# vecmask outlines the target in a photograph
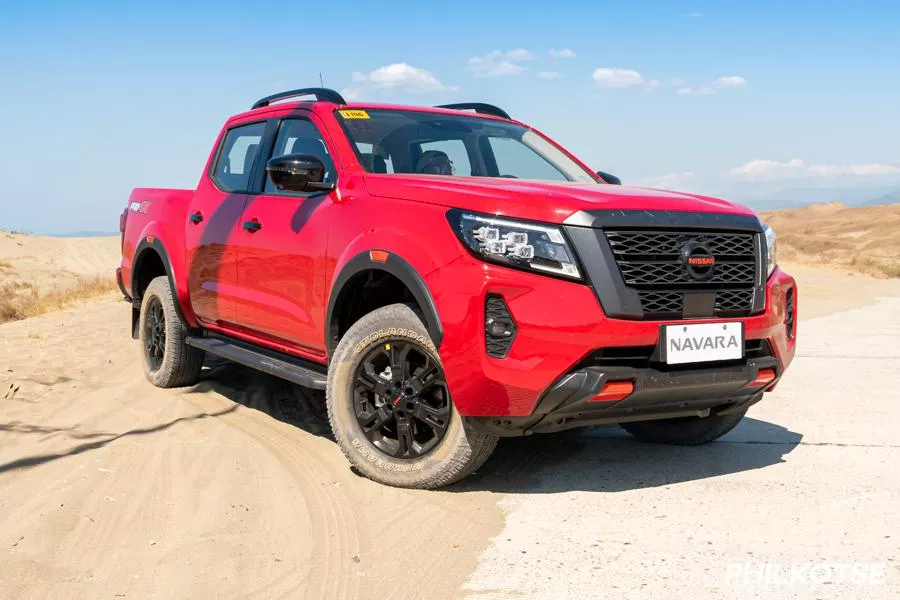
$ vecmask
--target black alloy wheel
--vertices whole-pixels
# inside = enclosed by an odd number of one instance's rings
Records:
[[[162,366],[165,354],[166,340],[166,322],[164,310],[161,302],[159,298],[153,297],[147,307],[148,314],[145,323],[145,350],[151,371],[157,370]]]
[[[357,368],[354,389],[354,404],[355,414],[364,434],[373,445],[388,456],[401,459],[416,459],[426,454],[438,445],[446,432],[450,422],[451,408],[447,386],[442,368],[422,349],[412,342],[399,339],[383,342],[368,352]]]

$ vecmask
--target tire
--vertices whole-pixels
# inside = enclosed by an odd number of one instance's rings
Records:
[[[473,431],[454,407],[447,391],[440,358],[422,321],[409,305],[393,304],[376,310],[364,316],[351,327],[339,342],[329,368],[326,401],[329,420],[335,439],[345,456],[360,473],[379,483],[402,488],[433,489],[459,481],[483,465],[495,448],[498,437]],[[414,389],[413,385],[420,388],[422,395],[399,395]],[[365,415],[372,415],[371,423],[384,423],[364,428]],[[416,455],[416,443],[423,447],[433,444],[428,450]],[[373,367],[383,362],[389,366],[377,372]],[[416,440],[429,435],[433,436],[420,443]],[[392,350],[403,356],[395,360]],[[396,445],[390,436],[396,432]],[[424,402],[428,409],[419,409]],[[429,379],[429,373],[438,373]]]
[[[735,427],[745,415],[747,410],[741,411],[724,415],[705,417],[693,417],[622,423],[621,427],[635,438],[643,442],[687,446],[694,446],[709,443],[723,436]]]
[[[184,342],[189,329],[182,321],[176,308],[174,297],[167,276],[160,276],[152,280],[143,295],[139,324],[139,336],[141,344],[145,376],[156,387],[167,388],[193,385],[197,382],[202,368],[205,354],[202,350],[189,346]],[[163,337],[158,337],[161,330]]]

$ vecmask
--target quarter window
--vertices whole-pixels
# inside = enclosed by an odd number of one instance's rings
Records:
[[[262,136],[266,126],[265,122],[261,122],[230,129],[225,136],[213,176],[218,184],[227,191],[234,192],[248,192],[251,174],[259,153]]]

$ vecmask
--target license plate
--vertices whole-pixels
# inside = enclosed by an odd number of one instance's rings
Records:
[[[743,322],[730,322],[728,323],[716,323],[673,325],[662,326],[660,340],[660,354],[663,361],[668,364],[680,364],[732,360],[744,358]]]

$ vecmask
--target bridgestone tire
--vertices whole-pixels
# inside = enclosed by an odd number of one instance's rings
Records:
[[[337,443],[351,464],[366,477],[382,484],[405,488],[432,489],[448,485],[458,481],[482,466],[496,447],[498,437],[473,431],[450,402],[450,419],[446,432],[435,447],[418,458],[395,458],[378,449],[365,435],[357,419],[354,407],[354,391],[357,368],[371,349],[392,339],[414,344],[440,366],[440,358],[422,321],[408,305],[394,304],[376,310],[364,316],[351,327],[339,342],[329,368],[326,400],[330,424]]]
[[[735,427],[746,414],[746,410],[724,415],[705,417],[693,417],[648,421],[621,423],[620,426],[638,440],[646,442],[672,445],[691,446],[706,444],[723,436]]]
[[[176,308],[174,297],[167,277],[161,276],[152,280],[143,295],[139,324],[139,333],[145,376],[156,387],[167,388],[193,385],[197,382],[203,365],[205,352],[187,345],[184,341],[189,330],[182,321]],[[161,305],[165,334],[165,343],[161,363],[153,366],[147,341],[150,334],[149,322],[151,310],[155,310]]]

